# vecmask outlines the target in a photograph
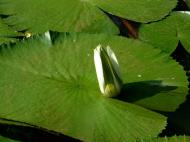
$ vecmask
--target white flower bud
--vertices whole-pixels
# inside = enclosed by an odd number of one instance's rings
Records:
[[[120,75],[119,65],[116,57],[114,53],[110,48],[108,45],[106,49],[105,49],[99,45],[94,50],[94,60],[97,77],[99,84],[100,89],[103,95],[107,97],[113,97],[117,96],[120,93],[122,85],[121,74]]]

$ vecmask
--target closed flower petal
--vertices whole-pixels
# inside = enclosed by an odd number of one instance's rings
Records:
[[[113,97],[117,96],[120,92],[122,86],[121,73],[120,75],[119,65],[116,57],[114,53],[109,46],[106,49],[106,50],[100,45],[98,45],[94,51],[94,60],[97,77],[100,89],[103,95],[107,97]]]

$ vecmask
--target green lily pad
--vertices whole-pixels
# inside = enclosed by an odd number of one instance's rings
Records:
[[[16,140],[12,140],[8,138],[1,136],[0,137],[0,142],[18,142]]]
[[[145,138],[148,136],[156,136],[165,126],[166,122],[166,118],[159,114],[150,111],[138,106],[125,102],[110,98],[106,98],[102,96],[99,89],[93,62],[93,49],[97,41],[92,40],[97,37],[103,41],[110,38],[110,36],[100,35],[93,36],[87,35],[82,36],[76,37],[76,39],[64,37],[62,42],[58,42],[51,48],[47,48],[45,43],[40,40],[33,39],[19,43],[13,48],[8,48],[1,51],[0,56],[0,71],[1,75],[0,84],[0,94],[1,98],[0,103],[0,117],[21,122],[23,122],[57,132],[85,141],[133,141],[137,138]],[[139,44],[134,41],[115,38],[129,44]],[[123,47],[121,51],[128,49]]]
[[[103,0],[105,1],[99,0],[93,0],[91,1],[99,7],[113,14],[133,21],[145,23],[162,19],[177,5],[177,0],[153,0],[155,1],[145,0],[142,1],[138,0],[116,0],[118,1],[111,0]]]
[[[0,37],[5,36],[13,36],[11,37],[15,36],[19,36],[18,35],[17,31],[15,31],[6,24],[5,24],[1,18],[0,19]]]
[[[112,37],[103,35],[95,36],[88,37],[88,35],[78,36],[74,35],[72,36],[68,36],[67,39],[68,41],[63,42],[71,42],[78,41],[76,44],[80,43],[81,45],[83,43],[82,47],[89,47],[89,43],[94,48],[100,43],[105,46],[109,45],[114,51],[119,61],[124,82],[122,94],[118,98],[118,99],[125,101],[134,103],[150,109],[158,110],[163,111],[174,111],[180,104],[184,102],[188,93],[188,82],[183,68],[170,58],[168,54],[161,53],[162,51],[158,49],[156,50],[151,50],[152,46],[133,40],[129,40],[125,38]],[[83,42],[87,40],[89,42]]]
[[[26,0],[28,1],[22,0],[0,0],[0,14],[11,16],[5,19],[6,22],[11,25],[18,30],[24,30],[26,29],[33,32],[44,32],[47,30],[53,30],[63,32],[84,32],[97,33],[101,32],[112,33],[118,33],[118,29],[116,27],[104,13],[104,12],[99,9],[103,9],[111,13],[121,17],[136,21],[142,22],[146,22],[158,20],[162,18],[168,14],[176,5],[177,1],[175,0],[156,0],[152,1],[148,0],[141,1],[137,0],[121,0],[117,1],[113,0],[87,0],[80,1],[72,0]]]
[[[7,1],[1,0],[0,13],[4,15],[11,15],[4,21],[10,25],[14,27],[17,31],[24,30],[28,30],[32,32],[39,33],[49,30],[61,31],[66,32],[70,31],[71,32],[81,32],[81,31],[93,33],[105,32],[108,33],[117,33],[119,32],[117,28],[114,24],[105,13],[95,6],[94,6],[87,1],[65,0],[56,0],[58,1],[50,0],[27,0],[29,1],[21,0],[17,1],[11,0]]]
[[[166,137],[154,139],[146,140],[142,140],[138,142],[190,142],[190,137],[188,136],[174,136],[170,137]]]
[[[190,9],[190,0],[186,0],[187,5]]]
[[[139,39],[143,41],[153,45],[158,48],[159,48],[163,51],[168,53],[172,53],[175,49],[177,46],[179,39],[183,44],[184,46],[189,52],[190,50],[190,12],[186,12],[180,11],[182,12],[174,12],[169,16],[165,19],[161,21],[153,23],[147,24],[142,25],[139,32]]]
[[[15,37],[21,36],[20,35],[19,33],[15,31],[6,24],[4,22],[0,17],[0,44],[12,42],[16,42],[17,39]]]
[[[155,137],[163,129],[166,123],[165,117],[125,101],[130,101],[152,109],[172,111],[178,107],[178,105],[184,101],[187,93],[187,82],[183,71],[177,63],[164,54],[148,45],[138,41],[114,36],[81,34],[70,34],[72,35],[61,36],[57,38],[51,48],[47,48],[47,44],[40,39],[36,38],[19,43],[13,48],[9,48],[3,49],[0,53],[0,71],[1,75],[0,80],[0,117],[25,123],[44,128],[70,136],[85,141],[135,141],[137,138],[142,139],[150,136]],[[93,61],[93,50],[98,44],[109,45],[115,53],[119,61],[123,78],[124,86],[121,96],[127,96],[130,98],[134,95],[135,100],[126,100],[114,98],[105,98],[101,93],[98,84]],[[148,92],[152,86],[156,87],[157,91]],[[147,84],[146,91],[140,88],[144,86],[143,81]],[[143,90],[135,94],[133,88]]]

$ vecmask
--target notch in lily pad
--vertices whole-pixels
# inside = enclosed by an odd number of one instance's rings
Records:
[[[100,45],[98,45],[94,50],[94,60],[97,77],[101,93],[106,97],[116,97],[120,93],[122,86],[122,82],[121,75],[119,67],[119,64],[114,52],[113,52],[109,46],[105,47],[107,48],[105,49]]]

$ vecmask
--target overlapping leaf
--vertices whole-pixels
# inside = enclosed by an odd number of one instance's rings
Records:
[[[0,136],[0,142],[18,142],[14,140],[12,140],[10,139],[2,136]]]
[[[190,51],[190,17],[189,12],[173,12],[172,14],[165,19],[161,21],[149,24],[146,24],[141,27],[140,32],[140,39],[153,45],[157,47],[162,49],[165,52],[172,53],[177,46],[178,41],[180,40],[185,47],[186,49]]]
[[[115,15],[125,18],[129,20],[134,20],[132,21],[147,23],[147,22],[159,20],[166,16],[172,9],[176,7],[177,1],[175,0],[153,0],[155,1],[145,0],[142,1],[138,0],[119,0],[115,1],[111,0],[103,0],[105,1],[99,0],[92,0],[92,2],[101,8]]]
[[[103,11],[92,5],[88,1],[64,0],[56,0],[58,1],[50,0],[26,0],[28,1],[22,0],[17,1],[11,0],[7,1],[1,0],[0,3],[0,13],[4,15],[12,15],[6,19],[7,23],[14,26],[18,30],[28,30],[34,32],[44,32],[49,29],[59,31],[68,31],[73,32],[71,31],[78,32],[83,31],[95,33],[101,32],[112,33],[117,33],[118,29],[104,13]]]
[[[15,37],[19,36],[18,32],[14,31],[14,30],[4,23],[2,19],[0,19],[0,44],[11,42],[15,42],[17,40],[13,37]]]
[[[174,8],[176,4],[176,0],[156,0],[152,1],[148,0],[141,1],[137,0],[103,0],[66,0],[33,0],[0,0],[0,14],[4,15],[8,15],[11,17],[6,18],[6,22],[14,27],[18,30],[23,30],[27,29],[34,32],[37,32],[49,30],[72,32],[80,32],[82,31],[96,33],[101,32],[112,33],[116,33],[119,31],[115,26],[100,8],[118,16],[125,18],[136,21],[147,22],[161,19],[165,16]]]

